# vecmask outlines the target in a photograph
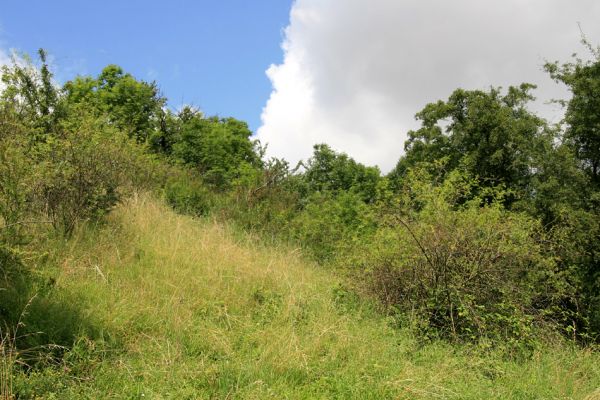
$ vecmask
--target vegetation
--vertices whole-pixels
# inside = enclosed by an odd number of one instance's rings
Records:
[[[285,160],[264,158],[264,149],[242,120],[206,116],[192,107],[170,112],[155,83],[141,82],[115,65],[107,66],[98,77],[79,77],[59,87],[40,49],[39,64],[17,60],[1,72],[5,88],[0,95],[0,397],[7,398],[421,398],[592,398],[598,395],[600,323],[600,204],[597,95],[600,88],[600,52],[583,40],[594,59],[545,65],[549,74],[572,90],[563,125],[553,126],[527,109],[533,85],[472,91],[458,89],[445,101],[428,104],[416,115],[422,127],[410,134],[396,169],[386,175],[322,144],[316,144],[311,158],[293,169]]]
[[[51,323],[68,328],[73,339],[69,351],[46,367],[27,371],[17,367],[12,388],[22,398],[200,398],[272,399],[349,398],[471,398],[582,398],[594,392],[600,379],[599,356],[595,352],[552,341],[534,350],[526,360],[512,358],[504,350],[473,346],[454,347],[443,341],[424,343],[394,317],[386,317],[377,311],[377,305],[360,298],[333,273],[299,257],[291,247],[264,245],[232,227],[206,219],[200,220],[175,214],[151,196],[140,194],[120,205],[103,226],[81,227],[69,242],[47,242],[46,247],[53,250],[52,259],[47,260],[45,273],[57,279],[55,288],[45,296],[44,303],[77,304],[72,314],[59,313]],[[35,305],[31,305],[25,324],[35,321]]]

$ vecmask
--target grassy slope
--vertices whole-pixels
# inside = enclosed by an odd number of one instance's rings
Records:
[[[148,196],[139,196],[117,210],[106,227],[80,233],[59,251],[56,295],[64,302],[76,303],[87,331],[95,340],[79,339],[64,365],[42,370],[27,377],[20,375],[15,380],[16,389],[28,396],[40,395],[44,398],[142,398],[313,399],[346,398],[367,399],[394,398],[402,399],[563,398],[584,399],[600,386],[600,357],[595,353],[558,346],[542,349],[530,360],[519,363],[504,360],[497,354],[482,355],[441,343],[419,346],[407,332],[391,328],[389,321],[350,295],[344,296],[334,275],[307,263],[288,249],[266,248],[217,224],[177,215]]]

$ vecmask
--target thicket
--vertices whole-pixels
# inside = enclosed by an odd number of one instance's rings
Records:
[[[54,80],[42,50],[38,65],[18,57],[2,71],[3,90],[0,99],[0,321],[4,332],[16,331],[25,312],[45,307],[42,293],[54,283],[40,271],[48,260],[41,244],[48,237],[69,237],[82,223],[102,223],[103,218],[120,200],[139,189],[157,191],[178,211],[199,216],[210,215],[232,221],[271,240],[291,242],[319,262],[348,273],[360,292],[377,298],[385,309],[426,337],[443,337],[449,340],[515,344],[515,348],[530,346],[543,335],[558,332],[585,344],[599,340],[600,327],[600,194],[598,148],[600,128],[597,99],[600,86],[600,52],[590,46],[594,60],[546,64],[547,72],[572,90],[563,125],[552,126],[528,109],[534,87],[528,83],[506,89],[456,90],[447,100],[429,104],[416,115],[422,126],[408,135],[404,154],[393,171],[383,176],[377,167],[365,166],[323,144],[316,145],[311,159],[294,167],[284,160],[264,158],[264,148],[254,139],[246,123],[232,118],[208,117],[192,107],[170,111],[156,84],[137,80],[117,66],[107,66],[98,77],[79,77],[61,86]],[[69,331],[51,327],[47,318],[45,324],[30,324],[29,331],[57,332],[36,341],[30,338],[16,346],[22,348],[51,343],[69,346]]]

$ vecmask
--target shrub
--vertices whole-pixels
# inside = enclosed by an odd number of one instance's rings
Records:
[[[233,190],[224,196],[220,196],[218,206],[218,213],[227,219],[232,220],[245,229],[255,232],[260,232],[263,236],[282,239],[287,239],[289,235],[290,222],[297,213],[300,207],[299,203],[300,197],[297,188],[300,181],[293,173],[286,161],[277,159],[271,159],[265,163],[264,168],[260,171],[256,170],[253,174],[245,174],[245,179],[237,179]]]
[[[167,203],[177,211],[181,213],[199,216],[207,215],[211,209],[213,204],[213,197],[210,191],[201,183],[199,179],[187,176],[180,176],[167,183],[164,192]]]
[[[86,104],[70,103],[62,90],[56,87],[46,61],[46,53],[40,49],[41,67],[37,67],[29,63],[22,65],[16,61],[10,66],[2,67],[2,79],[6,87],[0,97],[0,216],[4,223],[2,230],[17,238],[16,228],[26,223],[25,216],[35,223],[48,219],[56,229],[67,235],[71,233],[78,221],[98,218],[110,210],[118,201],[125,182],[135,182],[141,153],[127,138],[126,133],[119,131],[110,116],[96,114]]]
[[[291,236],[304,246],[319,261],[323,262],[333,260],[340,257],[351,249],[367,235],[375,230],[375,223],[374,216],[369,208],[357,194],[343,192],[334,197],[331,193],[316,193],[310,198],[308,203],[292,222],[291,231]]]
[[[442,185],[434,186],[429,179],[412,179],[406,204],[414,205],[389,215],[367,248],[366,265],[371,277],[371,288],[383,302],[413,316],[419,328],[428,335],[434,334],[454,339],[476,340],[485,337],[525,343],[532,338],[533,322],[541,320],[541,312],[536,307],[536,299],[541,295],[540,290],[553,291],[557,286],[553,285],[554,260],[544,253],[544,236],[538,222],[524,215],[504,210],[501,205],[502,192],[495,193],[496,200],[486,204],[478,197],[461,204],[457,201],[472,188],[472,183],[452,172],[450,176]],[[484,198],[489,199],[489,192]]]
[[[31,167],[26,152],[26,145],[21,132],[23,128],[9,112],[3,109],[0,113],[0,224],[0,244],[4,241],[10,244],[14,244],[20,241],[27,205],[26,202],[31,186],[30,178],[31,174]]]
[[[68,121],[61,127],[60,134],[50,137],[44,142],[38,143],[34,149],[33,154],[36,162],[34,195],[39,207],[48,217],[55,228],[67,235],[72,232],[78,221],[98,218],[114,207],[120,198],[120,189],[130,171],[128,139],[99,120],[82,116]]]

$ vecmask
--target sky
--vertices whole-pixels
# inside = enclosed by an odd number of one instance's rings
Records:
[[[596,0],[273,0],[169,1],[45,1],[11,2],[4,0],[0,12],[0,65],[12,48],[32,54],[41,46],[51,53],[58,82],[63,82],[79,74],[97,74],[107,64],[116,63],[141,80],[156,80],[172,108],[192,103],[209,115],[232,116],[247,121],[261,143],[268,143],[268,155],[287,158],[292,164],[311,155],[315,143],[326,143],[368,165],[378,165],[385,172],[390,170],[401,156],[408,131],[419,127],[413,116],[428,103],[447,98],[455,88],[480,89],[531,82],[539,86],[532,109],[556,123],[563,113],[556,105],[545,104],[551,99],[569,96],[564,87],[552,82],[542,68],[545,60],[568,61],[574,51],[586,58],[586,50],[580,45],[581,29],[592,43],[600,45],[600,2]]]
[[[232,116],[247,121],[254,131],[258,128],[262,109],[271,91],[271,84],[265,73],[270,64],[281,62],[284,57],[280,47],[283,38],[284,27],[288,26],[291,0],[188,0],[155,1],[151,0],[38,0],[18,1],[0,0],[0,64],[13,49],[35,55],[38,48],[44,48],[51,54],[57,81],[64,82],[79,74],[96,76],[107,64],[117,64],[139,79],[157,82],[162,92],[169,100],[169,105],[176,109],[183,104],[191,104],[202,109],[208,115]]]

